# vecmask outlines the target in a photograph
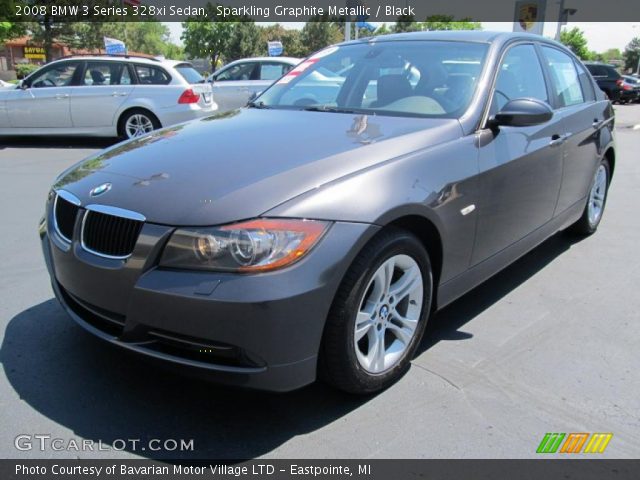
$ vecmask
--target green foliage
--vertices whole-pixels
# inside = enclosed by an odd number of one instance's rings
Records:
[[[426,22],[422,22],[421,27],[422,30],[481,30],[482,26],[480,22],[474,22],[467,18],[462,19],[458,21],[454,20],[454,17],[450,15],[434,15],[427,17]]]
[[[261,28],[260,29],[260,46],[259,51],[266,53],[267,46],[266,45],[268,41],[281,41],[283,45],[283,55],[294,57],[306,57],[310,52],[304,45],[302,42],[301,31],[293,29],[286,29],[281,25],[277,23],[276,24]]]
[[[415,21],[415,17],[412,15],[403,15],[398,17],[398,19],[393,27],[393,32],[397,33],[417,31],[421,31],[421,27],[420,23]]]
[[[243,58],[256,56],[262,54],[266,49],[266,43],[264,47],[260,43],[261,37],[260,30],[253,21],[246,19],[242,19],[242,21],[235,23],[232,32],[225,50],[224,57],[227,62]]]
[[[560,37],[560,42],[567,46],[575,55],[584,60],[591,60],[591,52],[587,46],[587,40],[584,34],[584,32],[577,27],[575,27],[569,30],[562,30]]]
[[[227,48],[234,29],[234,22],[218,20],[217,17],[216,6],[208,3],[206,7],[208,21],[196,21],[196,19],[182,23],[183,31],[181,38],[184,43],[184,52],[191,58],[208,58],[211,64],[212,71],[216,69],[219,61],[225,52]]]
[[[41,67],[35,64],[27,63],[21,63],[15,65],[16,75],[18,79],[24,78],[34,71]]]
[[[634,72],[638,72],[638,64],[640,56],[640,37],[635,37],[626,47],[623,55],[624,61],[625,69],[629,69]]]
[[[308,53],[314,52],[332,44],[340,42],[343,38],[339,27],[335,22],[329,22],[326,17],[322,18],[318,18],[306,23],[301,32],[301,42],[306,48]]]

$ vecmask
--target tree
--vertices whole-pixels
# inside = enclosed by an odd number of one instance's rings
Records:
[[[400,15],[393,27],[393,32],[397,33],[417,31],[421,30],[421,26],[420,23],[415,21],[415,17],[412,15]]]
[[[159,22],[122,22],[119,25],[122,30],[114,32],[118,39],[122,40],[127,44],[127,50],[154,55],[164,55],[167,44],[170,43],[170,32],[167,26]]]
[[[104,36],[118,38],[122,32],[121,24],[114,22],[78,22],[73,24],[73,32],[69,44],[72,48],[85,49],[91,51],[97,50],[100,53],[104,48]]]
[[[184,43],[184,52],[191,58],[208,58],[211,64],[212,71],[215,71],[226,49],[234,29],[234,23],[230,21],[218,20],[216,6],[209,3],[205,6],[207,21],[188,21],[182,23],[183,31],[181,38]]]
[[[421,24],[421,29],[430,31],[435,30],[482,30],[481,22],[474,22],[467,18],[456,21],[452,15],[435,15],[427,17],[426,21]]]
[[[232,34],[225,49],[224,54],[225,61],[231,61],[242,58],[250,57],[258,55],[266,50],[266,44],[261,44],[260,40],[261,38],[260,29],[256,26],[255,22],[251,21],[247,18],[243,18],[240,22],[234,23]]]
[[[562,43],[572,50],[573,53],[583,60],[587,60],[591,58],[591,53],[587,46],[587,40],[584,35],[584,32],[577,27],[575,27],[570,30],[562,30],[560,37],[560,42]]]
[[[332,44],[337,43],[342,39],[339,27],[333,22],[327,21],[327,16],[315,19],[314,20],[306,23],[301,32],[301,39],[302,43],[306,48],[309,53],[314,52]]]
[[[4,43],[6,41],[24,34],[25,30],[25,27],[24,23],[4,21],[0,21],[0,43]]]
[[[301,30],[287,29],[278,23],[266,27],[260,29],[260,40],[261,48],[266,48],[266,43],[269,41],[281,41],[283,45],[283,54],[292,57],[306,57],[310,52],[303,44],[301,38]]]
[[[640,37],[635,37],[626,47],[623,55],[625,64],[625,69],[629,69],[634,72],[638,72],[640,53]]]

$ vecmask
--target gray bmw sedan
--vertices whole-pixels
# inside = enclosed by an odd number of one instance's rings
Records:
[[[367,393],[381,390],[397,380],[407,369],[431,315],[567,226],[579,235],[593,234],[601,220],[615,163],[612,108],[580,61],[562,45],[534,35],[481,32],[422,32],[363,39],[326,48],[304,60],[245,108],[167,128],[107,149],[62,173],[50,192],[39,234],[56,296],[69,315],[91,333],[125,349],[191,368],[223,383],[277,391],[293,390],[320,378],[346,392]]]

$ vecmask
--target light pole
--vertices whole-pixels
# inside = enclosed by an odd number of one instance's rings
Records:
[[[636,71],[636,75],[640,76],[640,51],[638,51],[638,59]],[[632,28],[635,29],[639,27],[639,25],[632,25]]]

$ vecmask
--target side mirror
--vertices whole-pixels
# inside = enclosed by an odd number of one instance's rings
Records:
[[[545,102],[536,99],[528,98],[518,98],[510,101],[493,117],[489,121],[489,127],[492,128],[502,126],[510,126],[519,127],[539,125],[548,122],[553,116],[553,112],[550,106]]]
[[[20,80],[17,86],[17,88],[22,90],[26,90],[30,87],[29,86],[24,80]]]

